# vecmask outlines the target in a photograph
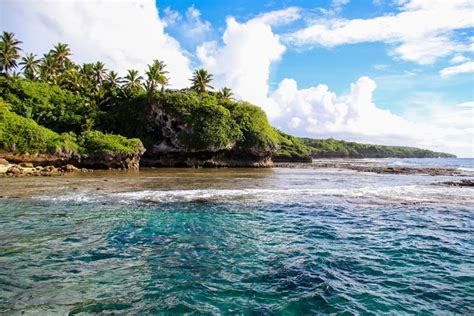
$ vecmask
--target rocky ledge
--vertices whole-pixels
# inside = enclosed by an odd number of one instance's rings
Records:
[[[270,156],[265,156],[249,155],[245,156],[240,153],[236,153],[226,150],[218,151],[186,152],[175,153],[171,152],[145,156],[141,160],[140,164],[144,167],[200,167],[209,168],[232,167],[248,167],[263,168],[272,167],[273,163]]]
[[[0,152],[0,175],[15,176],[54,176],[77,171],[85,172],[89,172],[93,169],[122,169],[135,170],[139,168],[140,163],[140,159],[144,151],[143,146],[139,150],[129,153],[120,153],[112,154],[108,153],[94,154],[60,153],[54,155],[50,154],[15,154],[6,151]]]
[[[474,185],[474,179],[462,179],[464,180],[456,181],[451,181],[436,183],[436,185],[452,186],[457,187],[473,187]]]
[[[462,174],[459,170],[452,168],[424,167],[409,167],[387,166],[375,166],[368,164],[359,164],[351,162],[337,161],[332,162],[328,161],[320,162],[316,161],[310,164],[304,163],[275,163],[274,167],[295,168],[324,168],[347,169],[362,172],[369,172],[381,174],[424,174],[434,176],[452,176]]]
[[[93,171],[88,169],[82,168],[80,169],[71,164],[67,164],[60,167],[56,167],[52,165],[43,166],[39,165],[35,165],[30,162],[23,162],[16,164],[11,163],[4,159],[0,159],[0,175],[4,175],[12,177],[33,176],[61,176],[67,173],[78,172],[89,172]]]

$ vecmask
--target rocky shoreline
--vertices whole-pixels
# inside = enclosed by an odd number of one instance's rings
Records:
[[[45,165],[47,166],[35,165],[30,162],[22,162],[18,164],[8,162],[8,161],[0,157],[0,175],[3,175],[11,177],[36,176],[61,176],[68,173],[79,172],[91,172],[94,170],[83,168],[78,168],[71,164],[67,164],[58,167],[53,165]]]
[[[385,166],[370,165],[370,163],[345,161],[334,161],[334,162],[325,160],[320,162],[316,161],[312,163],[275,163],[273,167],[288,168],[298,168],[315,169],[322,168],[343,169],[347,169],[362,172],[368,172],[382,174],[424,174],[434,176],[454,176],[463,174],[457,169],[452,168],[430,167],[419,167]]]
[[[144,157],[140,159],[125,159],[128,157],[109,157],[105,160],[101,159],[91,160],[89,164],[82,164],[70,159],[62,159],[58,157],[31,155],[16,156],[12,159],[0,158],[0,175],[13,177],[32,176],[60,176],[75,172],[92,172],[96,169],[109,170],[136,170],[140,167],[165,168],[233,168],[237,167],[258,168],[288,168],[311,169],[342,169],[381,174],[390,174],[407,175],[420,174],[434,176],[461,176],[465,174],[456,168],[432,167],[416,167],[377,165],[370,162],[353,160],[349,161],[342,160],[334,161],[328,160],[308,162],[274,162],[270,159],[244,159],[243,157],[231,159],[224,156],[217,157],[191,156],[182,157],[176,160],[176,156],[169,155],[154,159]],[[474,186],[474,179],[442,182],[436,184],[451,186]]]

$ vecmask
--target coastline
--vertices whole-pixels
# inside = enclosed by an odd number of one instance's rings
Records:
[[[400,175],[456,176],[467,177],[472,176],[472,173],[466,172],[460,168],[433,166],[396,166],[388,164],[377,163],[372,160],[360,159],[330,159],[314,160],[311,162],[274,162],[270,159],[265,160],[264,163],[250,163],[249,161],[235,160],[229,161],[210,160],[203,163],[195,161],[174,163],[160,164],[152,163],[148,160],[144,160],[141,164],[137,162],[134,168],[119,167],[119,168],[108,166],[101,164],[93,165],[87,168],[70,161],[51,156],[23,155],[14,156],[14,160],[10,155],[8,160],[0,157],[0,176],[14,177],[33,176],[61,176],[72,173],[81,172],[92,172],[95,170],[105,170],[122,171],[146,169],[164,169],[181,168],[185,169],[204,168],[210,169],[229,168],[247,168],[256,169],[269,168],[312,169],[342,169],[368,173]],[[456,186],[471,186],[474,179],[468,179],[464,181],[449,181],[441,184]]]

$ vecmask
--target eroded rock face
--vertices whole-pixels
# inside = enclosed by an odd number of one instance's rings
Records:
[[[152,156],[142,157],[141,165],[145,167],[207,167],[211,168],[222,167],[272,167],[273,163],[270,155],[260,157],[252,156],[249,158],[235,153],[231,151],[224,150],[219,152],[180,153],[171,153]]]
[[[32,172],[37,169],[41,173],[43,169],[53,175],[63,172],[69,172],[76,171],[77,167],[92,169],[138,169],[140,164],[140,159],[146,149],[143,146],[134,152],[126,154],[104,154],[90,155],[68,154],[70,155],[60,154],[53,155],[39,154],[16,154],[8,152],[0,152],[0,156],[7,158],[8,160],[1,158],[0,159],[6,161],[6,167],[8,167],[8,161],[17,164],[9,168],[10,172],[6,171],[7,175],[15,176],[30,175],[35,175],[39,172]],[[51,172],[45,168],[56,168],[61,172]]]
[[[187,125],[182,122],[176,117],[170,113],[165,112],[159,108],[152,108],[152,109],[148,118],[146,129],[147,133],[152,136],[154,143],[152,149],[147,152],[147,156],[153,156],[163,154],[186,151],[184,147],[179,141],[177,136],[179,132],[189,129]]]
[[[145,152],[145,148],[143,146],[135,152],[127,154],[110,154],[88,155],[81,155],[75,165],[82,167],[90,168],[95,169],[129,169],[134,170],[139,168],[140,164],[140,159],[144,152]]]
[[[244,150],[237,148],[235,143],[230,143],[223,147],[218,147],[210,146],[202,150],[194,150],[186,148],[178,139],[178,133],[184,131],[193,134],[192,129],[178,117],[158,107],[153,107],[150,112],[147,122],[146,129],[154,143],[147,151],[141,160],[141,165],[145,167],[271,167],[272,163],[271,156],[276,148],[268,148],[266,151],[256,147],[249,147]]]

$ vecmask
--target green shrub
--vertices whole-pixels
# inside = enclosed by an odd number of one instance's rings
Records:
[[[75,135],[71,133],[67,133],[59,134],[39,125],[31,119],[26,118],[10,111],[11,106],[0,99],[0,149],[11,151],[15,153],[46,153],[53,154],[66,151],[71,152],[76,152],[78,147],[75,141]]]
[[[286,159],[295,158],[300,158],[309,156],[311,153],[311,148],[305,145],[302,140],[296,137],[289,135],[277,130],[279,138],[279,142],[280,148],[275,152],[275,156],[281,158],[288,158]]]
[[[5,101],[11,104],[11,111],[28,118],[32,119],[41,125],[59,133],[72,131],[78,134],[83,131],[90,130],[94,125],[95,116],[97,115],[96,109],[88,103],[86,99],[77,94],[48,83],[32,81],[24,79],[13,80],[2,77],[0,79],[0,93]]]
[[[417,148],[397,146],[387,146],[367,144],[352,142],[348,142],[331,138],[327,139],[321,139],[301,138],[302,142],[307,146],[311,148],[311,154],[315,157],[349,157],[360,158],[369,157],[374,158],[393,157],[397,157],[401,158],[406,157],[440,157],[438,156],[448,157],[452,155]]]
[[[276,149],[279,142],[277,133],[269,123],[265,113],[258,107],[246,102],[235,102],[230,109],[232,115],[236,123],[239,127],[243,136],[237,145],[243,149],[253,148],[259,150],[270,151]],[[232,103],[226,102],[227,106]]]
[[[85,132],[78,137],[78,141],[80,148],[80,152],[91,155],[104,154],[128,154],[142,151],[143,146],[140,140],[135,138],[133,139],[129,139],[120,135],[106,134],[99,131],[89,131]]]

